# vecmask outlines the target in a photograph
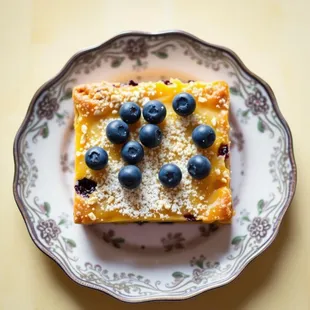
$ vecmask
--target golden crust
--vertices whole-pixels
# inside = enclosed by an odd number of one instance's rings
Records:
[[[189,215],[194,219],[208,223],[215,222],[229,222],[233,214],[230,181],[229,161],[223,156],[218,156],[218,150],[223,145],[229,146],[229,124],[228,120],[229,100],[229,93],[228,86],[225,82],[219,81],[211,83],[197,82],[183,83],[178,80],[170,79],[171,85],[166,85],[160,81],[155,83],[151,82],[141,83],[137,86],[121,85],[117,83],[101,83],[80,85],[74,88],[73,97],[75,108],[76,151],[75,172],[75,181],[87,178],[97,182],[96,190],[87,197],[75,193],[74,206],[74,223],[90,224],[108,222],[167,221],[186,221]],[[109,143],[105,136],[105,128],[108,122],[118,117],[118,111],[122,103],[128,101],[135,101],[141,106],[149,100],[158,99],[165,104],[168,112],[166,119],[160,126],[164,134],[164,139],[162,145],[155,149],[145,149],[145,158],[139,166],[143,175],[142,183],[139,190],[128,191],[121,188],[116,178],[119,168],[123,165],[119,154],[121,146]],[[179,165],[183,173],[183,180],[178,188],[169,190],[162,188],[156,178],[157,172],[162,164],[173,161]],[[188,158],[199,153],[208,157],[212,166],[211,173],[206,179],[199,181],[190,178],[186,170],[186,165]],[[197,108],[193,115],[185,119],[176,115],[170,106],[174,96],[182,90],[192,94],[196,98]],[[192,129],[200,123],[208,124],[215,129],[217,138],[215,142],[210,148],[203,150],[197,149],[191,140],[190,136]],[[109,165],[101,171],[90,170],[85,164],[84,155],[87,149],[96,145],[103,147],[109,153]],[[144,120],[130,127],[132,139],[137,139],[138,131]]]

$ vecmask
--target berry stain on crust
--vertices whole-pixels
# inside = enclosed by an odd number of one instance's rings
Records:
[[[184,219],[185,217],[187,221],[193,221],[191,222],[196,221],[197,221],[196,217],[192,214],[188,213],[187,213],[183,215],[184,217]]]
[[[82,179],[77,181],[77,184],[74,186],[76,193],[80,195],[85,197],[89,197],[89,195],[95,191],[97,184],[95,181],[85,178]]]
[[[139,84],[140,83],[136,83],[134,80],[130,80],[128,83],[128,85],[133,86],[138,86]]]
[[[166,85],[171,85],[172,83],[168,80],[162,80],[162,82]]]
[[[218,156],[225,156],[225,159],[229,158],[229,149],[227,144],[223,144],[219,147],[218,152]]]

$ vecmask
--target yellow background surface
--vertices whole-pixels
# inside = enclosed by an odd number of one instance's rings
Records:
[[[117,0],[92,0],[82,1],[50,0],[18,0],[0,1],[0,77],[1,93],[0,134],[1,138],[0,185],[1,208],[0,241],[0,309],[116,309],[204,309],[292,309],[300,310],[309,309],[310,277],[309,234],[310,203],[308,191],[310,184],[310,141],[309,137],[310,131],[310,76],[310,0],[209,1],[161,0],[154,1],[140,0],[123,1]],[[284,219],[278,236],[272,246],[262,255],[252,262],[233,283],[183,302],[163,303],[153,303],[133,305],[120,302],[99,292],[78,286],[69,279],[56,264],[39,251],[31,241],[12,195],[13,164],[12,147],[15,134],[23,119],[32,96],[39,86],[58,72],[71,55],[81,48],[97,44],[124,30],[142,30],[155,31],[173,28],[186,30],[210,42],[230,47],[237,53],[249,68],[267,81],[274,90],[281,109],[292,130],[298,171],[298,184],[295,198]]]

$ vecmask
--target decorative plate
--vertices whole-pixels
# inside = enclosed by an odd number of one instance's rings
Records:
[[[267,84],[248,70],[234,52],[205,42],[180,30],[161,33],[128,32],[117,36],[99,46],[82,51],[72,57],[58,75],[42,86],[33,97],[25,119],[16,136],[14,147],[15,170],[14,193],[17,204],[23,216],[31,237],[39,249],[56,261],[69,277],[79,284],[105,292],[123,301],[136,302],[155,300],[181,300],[228,283],[234,279],[252,259],[264,251],[272,242],[277,234],[282,218],[292,199],[296,184],[296,169],[293,153],[291,133],[279,110],[274,94]],[[183,224],[105,224],[87,227],[73,224],[72,213],[74,136],[73,125],[73,106],[71,98],[72,87],[78,84],[103,80],[124,82],[132,79],[136,81],[166,79],[170,77],[208,81],[222,79],[229,83],[231,95],[232,184],[235,214],[231,225]]]

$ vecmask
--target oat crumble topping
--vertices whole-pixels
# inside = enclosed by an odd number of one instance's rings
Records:
[[[75,218],[87,218],[94,222],[104,222],[104,215],[112,216],[116,214],[126,220],[139,221],[144,219],[151,220],[164,220],[169,221],[171,217],[189,213],[197,219],[215,221],[218,212],[215,208],[221,200],[221,208],[229,205],[231,197],[229,187],[230,175],[223,156],[218,157],[216,148],[222,143],[221,139],[228,144],[228,103],[227,90],[221,83],[215,84],[210,84],[199,82],[192,82],[182,85],[182,91],[190,92],[201,106],[201,112],[193,114],[186,118],[177,116],[172,109],[168,109],[166,120],[160,125],[164,137],[160,146],[154,149],[145,149],[145,156],[142,162],[137,165],[142,172],[142,182],[139,188],[133,191],[122,188],[118,180],[118,172],[124,164],[119,155],[120,147],[110,144],[105,133],[105,128],[110,121],[119,117],[118,112],[123,102],[130,101],[136,102],[142,107],[150,100],[155,98],[164,102],[180,90],[180,81],[171,79],[169,84],[148,82],[133,86],[116,87],[109,83],[102,83],[80,86],[76,87],[73,94],[76,110],[76,118],[75,123],[77,135],[76,158],[77,179],[81,175],[97,182],[96,190],[87,198],[82,198],[76,195]],[[190,133],[197,125],[206,123],[206,112],[202,109],[209,104],[212,112],[208,121],[216,130],[219,141],[215,146],[208,149],[198,149],[191,140]],[[213,165],[210,178],[213,182],[193,180],[187,171],[187,161],[196,154],[201,154],[209,158]],[[160,167],[167,163],[174,163],[181,169],[183,177],[179,187],[171,189],[166,189],[161,186],[157,176]],[[109,156],[108,166],[101,171],[95,172],[85,166],[84,161],[84,156],[87,150],[94,146],[101,146],[106,150]],[[130,140],[138,140],[139,128],[146,122],[141,118],[140,126],[132,125],[130,132]],[[213,198],[214,191],[218,192],[218,197]]]

